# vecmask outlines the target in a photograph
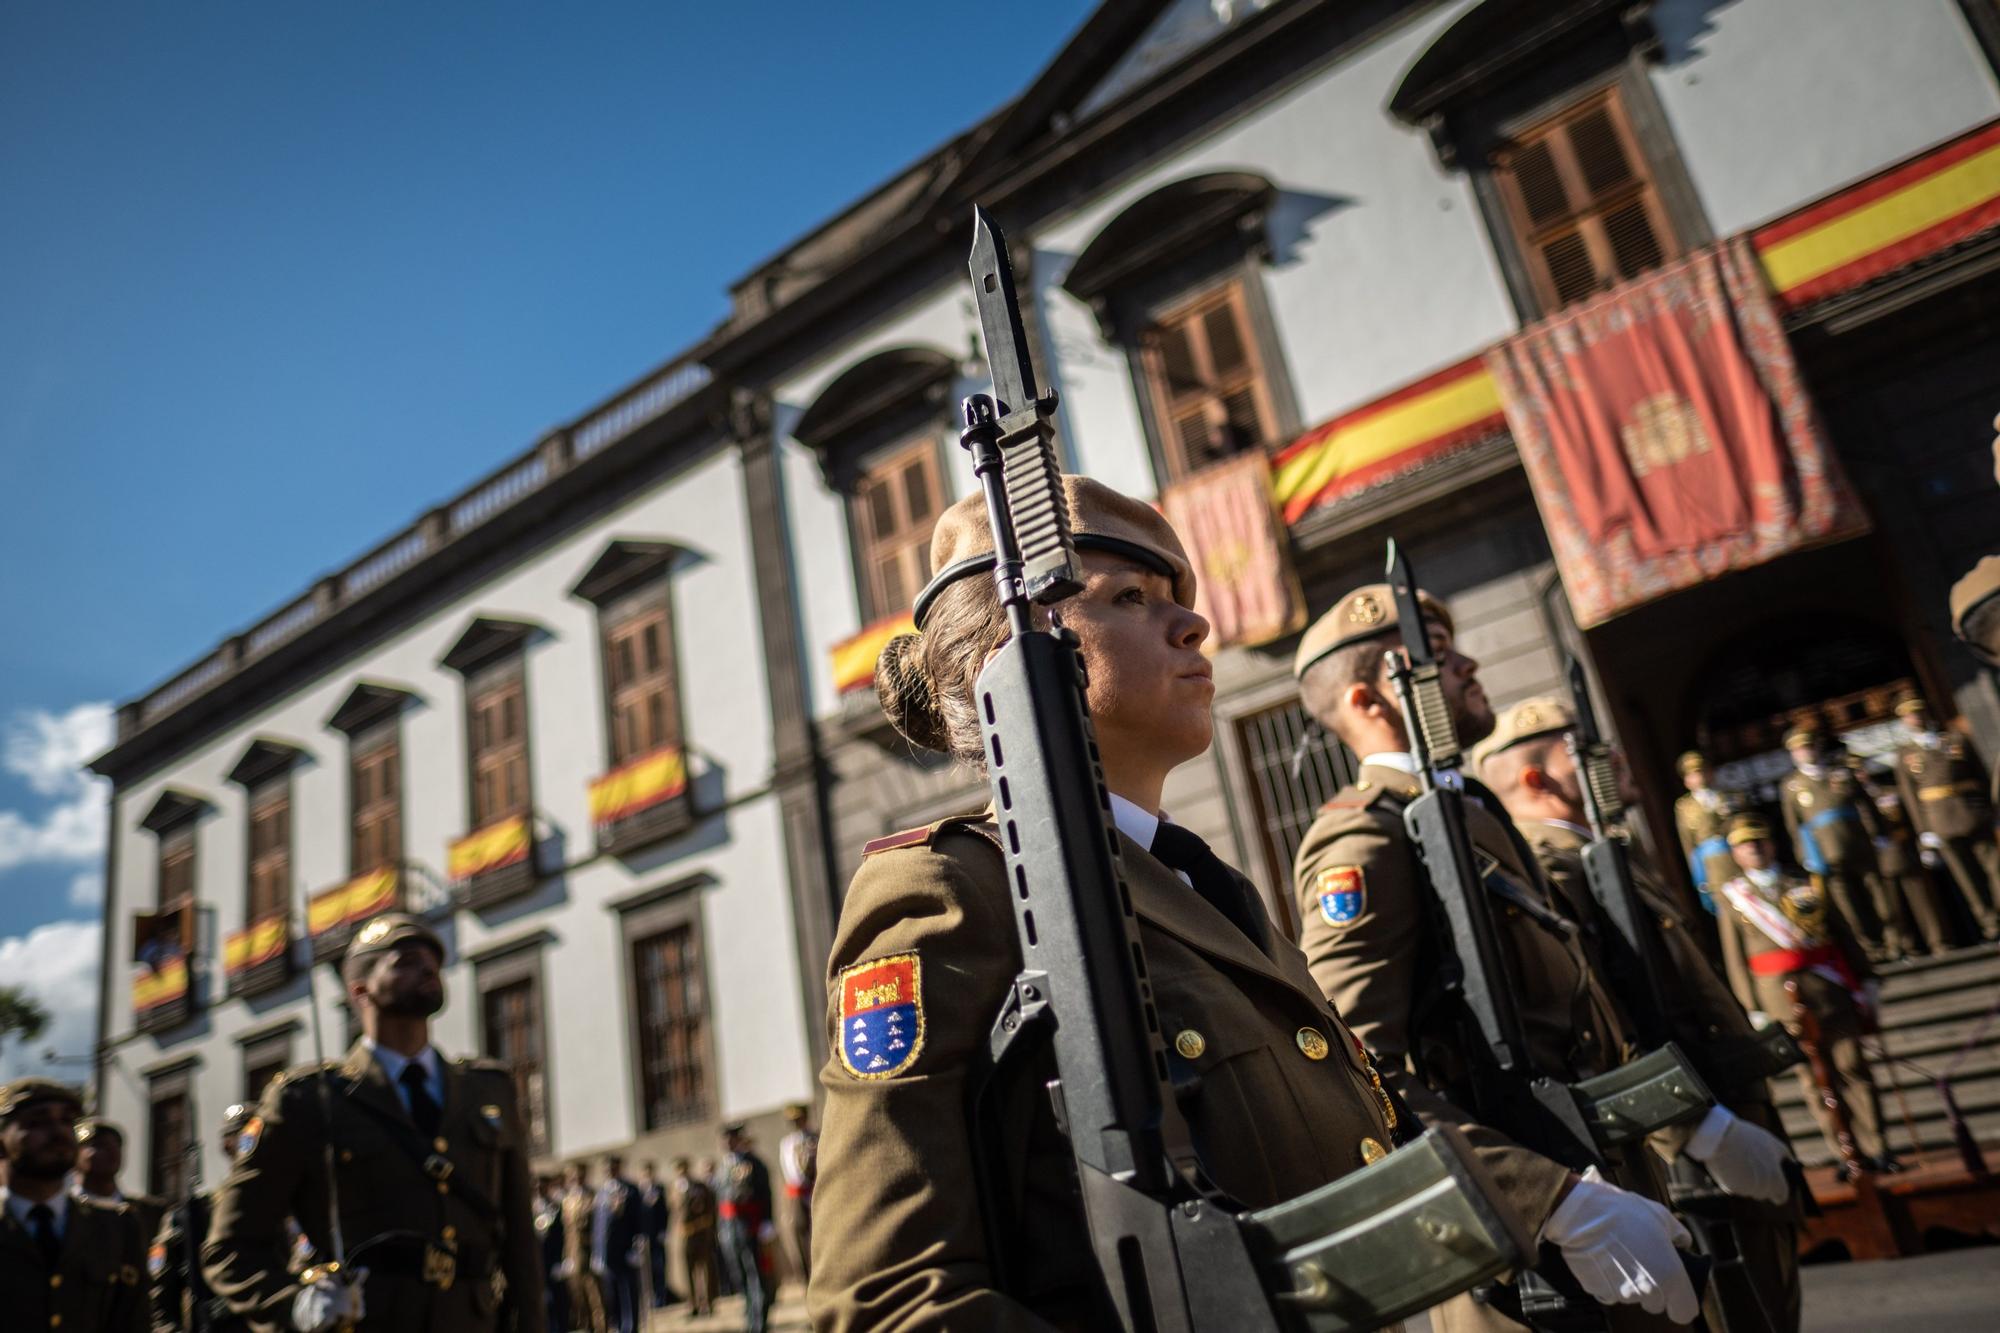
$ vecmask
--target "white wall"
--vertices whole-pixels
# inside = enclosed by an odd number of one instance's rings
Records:
[[[933,289],[853,339],[835,347],[779,383],[774,391],[774,426],[780,445],[787,512],[791,530],[802,636],[814,714],[825,717],[839,703],[832,683],[829,648],[863,629],[856,587],[846,501],[826,487],[816,455],[792,438],[791,431],[821,393],[839,375],[878,352],[908,346],[930,349],[965,361],[978,345],[978,322],[967,281],[955,281]],[[970,471],[953,439],[948,445],[944,476],[949,497],[967,494],[973,485]],[[952,401],[989,388],[983,364],[974,378],[960,377],[953,386]]]
[[[739,456],[722,448],[325,676],[252,716],[121,794],[113,813],[118,865],[108,916],[114,977],[110,1039],[130,1035],[130,914],[154,903],[158,844],[138,823],[167,785],[192,791],[216,807],[198,826],[199,899],[212,909],[218,939],[244,924],[245,795],[225,777],[255,735],[300,744],[310,756],[295,772],[293,876],[307,893],[339,884],[348,876],[346,742],[324,722],[362,679],[414,690],[421,702],[402,716],[405,855],[442,876],[447,843],[468,831],[462,679],[436,664],[476,615],[524,619],[546,629],[525,651],[534,804],[574,868],[483,922],[468,911],[454,914],[456,956],[539,929],[555,938],[544,958],[555,1149],[563,1154],[626,1141],[636,1132],[628,1056],[629,1008],[612,899],[704,871],[716,882],[701,891],[712,1011],[720,1060],[720,1114],[742,1115],[809,1093],[811,1076],[796,968],[771,966],[771,940],[791,938],[792,923],[776,797],[766,793],[774,756]],[[586,787],[608,767],[595,607],[567,594],[612,539],[671,540],[693,554],[673,575],[675,630],[691,776],[705,797],[737,803],[640,858],[641,873],[594,853]],[[144,1172],[144,1090],[126,1075],[198,1048],[204,1056],[196,1096],[205,1136],[224,1105],[241,1097],[240,1035],[305,1010],[297,986],[268,997],[218,1000],[167,1048],[148,1035],[124,1042],[105,1088],[108,1111],[134,1135],[133,1171]],[[453,1000],[436,1024],[439,1047],[452,1054],[472,1052],[477,1029],[471,967],[455,963],[447,977]],[[330,984],[322,988],[330,1046],[344,1034]],[[311,1051],[304,1029],[293,1046],[300,1061]],[[211,1144],[210,1174],[223,1167]]]
[[[1652,78],[1715,233],[1724,236],[1760,224],[2000,114],[2000,92],[1954,0],[1660,0],[1653,11],[1665,52]]]
[[[1034,270],[1067,400],[1071,441],[1085,469],[1126,491],[1151,495],[1154,486],[1124,353],[1100,340],[1090,312],[1056,286],[1091,240],[1125,208],[1163,185],[1190,176],[1233,169],[1262,173],[1282,192],[1268,227],[1277,253],[1261,274],[1304,427],[1309,427],[1482,348],[1516,327],[1511,306],[1466,178],[1440,168],[1425,136],[1389,118],[1384,107],[1407,68],[1458,12],[1454,9],[1409,26],[1167,159],[1153,164],[1037,230]]]

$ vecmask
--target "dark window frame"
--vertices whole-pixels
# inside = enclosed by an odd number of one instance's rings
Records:
[[[947,432],[934,424],[913,423],[906,432],[881,439],[852,457],[844,491],[853,580],[862,625],[869,625],[910,610],[929,575],[929,541],[938,516],[953,502],[948,473]],[[931,485],[931,510],[920,519],[907,519],[892,541],[899,554],[916,553],[916,564],[908,599],[891,606],[876,582],[876,569],[882,555],[877,546],[890,544],[873,532],[863,496],[871,485],[881,485],[900,513],[907,509],[907,490],[898,498],[898,484],[906,478],[913,461],[926,469]]]
[[[600,691],[604,708],[606,763],[614,769],[662,748],[686,748],[685,717],[671,580],[664,568],[638,586],[625,589],[599,605]],[[660,715],[664,735],[653,734],[650,744],[620,745],[620,696],[628,693],[639,702],[664,694]],[[620,640],[651,620],[660,626],[659,665],[650,671],[641,664],[632,679],[621,680],[615,661]]]
[[[296,1024],[288,1024],[281,1029],[239,1037],[243,1093],[239,1100],[245,1105],[256,1106],[264,1089],[273,1077],[284,1072],[294,1064],[293,1047]]]
[[[147,1193],[175,1201],[185,1196],[188,1167],[186,1150],[194,1140],[193,1103],[194,1061],[184,1060],[172,1067],[147,1073]]]
[[[549,937],[541,931],[523,941],[474,958],[474,988],[480,1000],[477,1012],[479,1049],[487,1058],[506,1059],[497,1049],[491,1006],[495,998],[527,986],[530,1034],[534,1050],[534,1074],[539,1076],[538,1095],[533,1077],[525,1082],[509,1060],[509,1071],[529,1134],[532,1156],[545,1157],[554,1150],[554,1123],[551,1068],[553,1045],[549,1039],[548,1002],[542,944]]]
[[[257,779],[245,787],[245,870],[243,923],[246,928],[269,917],[289,913],[293,894],[295,831],[291,775],[289,769]],[[274,808],[284,824],[275,851],[268,847],[260,853],[258,846],[260,823],[272,819]],[[260,884],[259,875],[275,869],[281,872],[273,900],[268,889]]]
[[[525,667],[525,653],[517,649],[503,652],[463,673],[467,831],[474,832],[518,815],[533,818],[534,798],[532,728]],[[518,741],[521,789],[517,803],[501,800],[495,808],[486,808],[479,795],[480,763],[503,745],[481,745],[478,739],[479,712],[510,690],[518,699]]]
[[[2000,78],[2000,0],[1958,0],[1958,4],[1992,72]]]
[[[621,951],[627,973],[626,996],[629,1025],[628,1050],[633,1077],[632,1092],[635,1125],[643,1132],[702,1123],[716,1115],[719,1067],[713,1021],[715,992],[709,972],[709,952],[701,907],[701,886],[709,881],[704,877],[631,908],[621,915]],[[689,1049],[700,1083],[697,1101],[684,1104],[678,1111],[656,1118],[650,1091],[654,1077],[649,1071],[647,1008],[641,991],[645,983],[640,964],[641,947],[683,929],[687,932],[693,957],[692,972],[700,993],[699,1010],[691,1020],[699,1031]]]
[[[1242,266],[1230,264],[1219,274],[1150,303],[1126,348],[1128,364],[1140,402],[1158,487],[1162,490],[1194,476],[1208,467],[1257,447],[1273,454],[1297,434],[1296,413],[1283,425],[1271,365],[1278,348],[1274,325],[1267,336],[1260,328],[1269,318],[1268,305],[1259,301],[1264,285]],[[1187,411],[1188,400],[1176,400],[1163,364],[1160,333],[1168,327],[1200,324],[1204,360],[1212,361],[1206,317],[1217,309],[1229,309],[1239,322],[1237,331],[1246,363],[1243,386],[1253,393],[1263,437],[1257,444],[1234,449],[1213,458],[1190,460],[1179,437],[1175,407]],[[1212,386],[1200,395],[1211,409],[1230,398]]]
[[[400,719],[391,716],[356,730],[349,736],[347,772],[348,796],[348,858],[350,879],[389,866],[400,867],[405,857],[404,795],[405,789]],[[387,797],[373,795],[367,803],[362,800],[362,773],[365,766],[393,775],[395,791]],[[386,854],[366,859],[362,854],[364,816],[372,829],[389,824],[394,835],[376,838],[386,847]]]

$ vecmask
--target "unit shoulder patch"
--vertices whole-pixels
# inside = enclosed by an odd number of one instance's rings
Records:
[[[252,1115],[239,1133],[235,1160],[240,1163],[248,1160],[258,1145],[265,1122],[260,1115]]]
[[[910,1069],[921,1049],[925,1032],[920,956],[906,952],[845,967],[838,976],[839,1061],[848,1074],[861,1079],[885,1079]]]
[[[1330,926],[1345,927],[1359,918],[1366,910],[1365,874],[1362,867],[1354,865],[1335,865],[1320,870],[1314,880],[1314,891],[1322,919]]]

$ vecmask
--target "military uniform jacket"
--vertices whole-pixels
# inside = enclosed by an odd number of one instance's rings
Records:
[[[70,1196],[56,1270],[50,1271],[28,1229],[8,1209],[0,1208],[0,1325],[11,1331],[60,1330],[64,1333],[145,1333],[149,1328],[149,1298],[144,1272],[145,1244],[136,1214],[127,1205],[102,1203]]]
[[[171,1333],[191,1326],[189,1320],[194,1303],[204,1303],[209,1327],[215,1333],[237,1333],[248,1326],[229,1311],[226,1303],[213,1295],[199,1269],[198,1253],[190,1282],[188,1241],[185,1228],[191,1215],[197,1252],[208,1231],[213,1209],[213,1193],[203,1193],[165,1213],[147,1255],[155,1333]],[[276,1243],[272,1247],[273,1259],[282,1263],[288,1247]]]
[[[286,1329],[296,1284],[270,1253],[288,1215],[296,1217],[320,1256],[332,1257],[323,1149],[330,1140],[337,1160],[338,1192],[349,1263],[371,1269],[365,1290],[365,1333],[478,1330],[526,1326],[542,1318],[543,1290],[523,1126],[507,1067],[487,1060],[441,1060],[444,1094],[439,1137],[426,1145],[369,1046],[357,1040],[344,1062],[296,1070],[267,1089],[230,1174],[217,1194],[214,1220],[203,1252],[209,1284],[236,1310],[260,1325]],[[320,1081],[332,1092],[332,1125],[326,1124]],[[495,1296],[494,1271],[504,1277],[504,1294]]]
[[[1732,802],[1719,795],[1712,807],[1693,792],[1687,792],[1675,800],[1674,815],[1678,838],[1698,887],[1711,888],[1732,876],[1736,868],[1729,854],[1726,839],[1727,826],[1732,814]]]
[[[1874,838],[1884,835],[1871,797],[1854,771],[1843,764],[1828,765],[1816,778],[1795,769],[1780,782],[1780,801],[1786,828],[1803,865],[1815,872],[1869,873],[1876,869]]]
[[[976,1190],[966,1102],[969,1074],[1021,964],[1009,891],[993,824],[968,817],[874,843],[848,890],[830,962],[828,1023],[833,1054],[820,1078],[827,1094],[821,1127],[808,1303],[816,1329],[1101,1329],[1105,1319],[1067,1142],[1057,1129],[1042,1080],[1053,1075],[1052,1057],[1032,1064],[1003,1091],[999,1122],[1010,1136],[1000,1173],[1017,1233],[1004,1238],[1017,1289],[996,1290]],[[1247,1207],[1265,1207],[1357,1170],[1393,1139],[1390,1106],[1354,1040],[1314,984],[1300,953],[1277,937],[1265,951],[1158,860],[1120,834],[1119,844],[1177,1094],[1202,1165],[1216,1185]],[[865,995],[904,1002],[895,1025],[915,1037],[915,1049],[875,1043],[894,1063],[884,1072],[855,1047],[856,999]],[[865,1015],[879,1037],[893,1024]]]
[[[1656,921],[1666,975],[1662,980],[1675,991],[1673,1039],[1699,1063],[1702,1049],[1713,1043],[1754,1040],[1755,1032],[1744,1007],[1702,947],[1664,886],[1632,850],[1628,856],[1636,892],[1643,907]],[[1576,920],[1589,922],[1597,938],[1615,928],[1597,904],[1588,884],[1581,853],[1591,840],[1588,831],[1566,824],[1528,819],[1518,824],[1551,886]],[[1742,1086],[1712,1089],[1726,1106],[1740,1114],[1748,1104],[1768,1105],[1768,1087],[1763,1079],[1751,1079]]]
[[[1301,944],[1313,977],[1361,1039],[1387,1079],[1425,1122],[1450,1124],[1462,1131],[1508,1201],[1537,1230],[1566,1191],[1569,1168],[1515,1142],[1465,1109],[1470,1072],[1457,1010],[1436,985],[1437,964],[1447,943],[1431,914],[1431,894],[1401,814],[1420,789],[1416,778],[1391,766],[1363,765],[1356,782],[1322,807],[1297,853],[1294,878],[1300,901]],[[1594,975],[1581,944],[1557,935],[1497,896],[1490,899],[1534,1068],[1565,1082],[1614,1069],[1632,1054],[1616,1005]],[[1545,884],[1499,818],[1470,796],[1465,803],[1476,860],[1519,890],[1553,906]],[[1671,1154],[1686,1137],[1655,1135],[1662,1151]]]
[[[1783,986],[1787,979],[1798,980],[1801,1000],[1822,1016],[1848,1010],[1850,987],[1827,973],[1842,970],[1858,986],[1874,975],[1841,915],[1831,907],[1826,894],[1813,882],[1781,874],[1776,891],[1760,891],[1745,877],[1732,881],[1718,897],[1718,923],[1726,971],[1732,988],[1743,1002],[1789,1025],[1794,1004]],[[1774,936],[1761,914],[1764,907],[1778,915],[1798,937],[1789,943]],[[1840,960],[1816,966],[1798,954],[1829,949]]]
[[[1945,839],[1990,835],[1993,813],[1987,797],[1986,778],[1978,759],[1964,737],[1948,731],[1937,737],[1935,746],[1912,740],[1898,747],[1895,758],[1898,787],[1902,795],[1904,808],[1920,833],[1930,833]]]
[[[675,1183],[677,1223],[678,1234],[684,1238],[701,1233],[713,1232],[716,1220],[714,1191],[707,1182],[691,1176]]]

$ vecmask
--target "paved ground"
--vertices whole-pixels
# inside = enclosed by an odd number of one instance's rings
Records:
[[[1982,1247],[1891,1261],[1810,1265],[1805,1270],[1804,1333],[1996,1333],[2000,1328],[2000,1247]],[[677,1306],[651,1322],[646,1333],[735,1333],[743,1328],[741,1300],[724,1300],[712,1317],[696,1321]],[[768,1327],[776,1333],[807,1329],[801,1295],[795,1287],[783,1291]],[[1406,1333],[1428,1333],[1428,1321],[1420,1318],[1408,1323]]]

